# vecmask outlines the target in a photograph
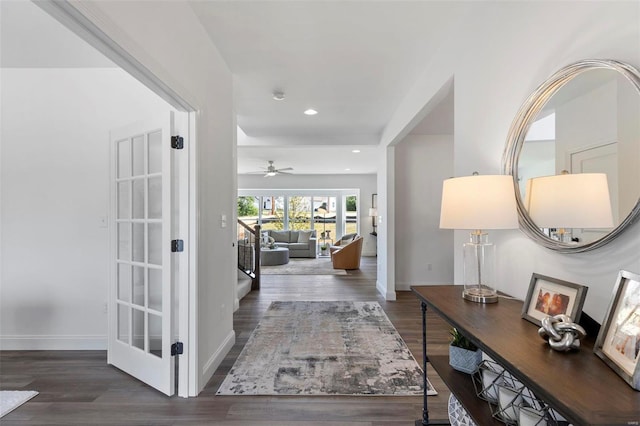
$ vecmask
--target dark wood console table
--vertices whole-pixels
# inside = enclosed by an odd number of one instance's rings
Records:
[[[463,333],[489,356],[504,367],[543,400],[575,426],[592,425],[620,426],[640,425],[640,392],[634,390],[592,352],[596,336],[589,336],[583,341],[580,351],[565,353],[553,351],[537,334],[537,326],[521,318],[523,301],[500,298],[498,303],[483,305],[462,299],[462,286],[443,285],[411,288],[423,304],[423,315],[426,308],[432,309],[451,325]],[[448,364],[448,356],[428,357],[431,364],[478,425],[503,425],[492,417],[488,404],[476,397],[470,376],[453,370]]]

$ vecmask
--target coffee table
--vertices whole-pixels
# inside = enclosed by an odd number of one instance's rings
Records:
[[[261,248],[261,265],[267,266],[274,265],[281,265],[289,263],[289,249],[284,247],[277,247],[272,249],[266,248]]]

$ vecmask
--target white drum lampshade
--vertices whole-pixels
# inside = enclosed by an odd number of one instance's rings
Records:
[[[447,179],[443,183],[440,223],[440,229],[466,229],[473,230],[470,236],[470,241],[463,245],[464,271],[464,283],[463,298],[481,303],[492,303],[498,301],[495,279],[495,245],[489,242],[487,234],[482,230],[493,229],[514,229],[519,227],[516,204],[513,178],[509,175],[476,175],[472,176]]]
[[[605,173],[582,173],[578,174],[564,174],[528,179],[525,200],[525,207],[534,223],[541,228],[610,228],[614,226],[607,177]]]

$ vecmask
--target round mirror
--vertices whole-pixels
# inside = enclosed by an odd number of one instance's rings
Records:
[[[609,60],[585,60],[570,65],[560,70],[539,87],[526,101],[516,116],[509,133],[503,161],[505,173],[513,175],[521,227],[526,234],[545,247],[562,252],[581,252],[597,248],[609,242],[619,235],[640,216],[640,73],[628,64]],[[557,179],[564,174],[568,179]],[[597,216],[589,219],[585,216]]]

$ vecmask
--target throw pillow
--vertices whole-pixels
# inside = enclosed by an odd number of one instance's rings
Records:
[[[272,232],[271,230],[271,235],[275,240],[277,242],[285,243],[289,243],[290,231],[286,230],[273,230]]]
[[[298,231],[298,243],[308,243],[310,239],[312,231],[311,230],[307,231],[300,230],[302,231]]]
[[[344,245],[349,243],[353,241],[355,238],[357,234],[345,234],[341,239],[341,245]]]

